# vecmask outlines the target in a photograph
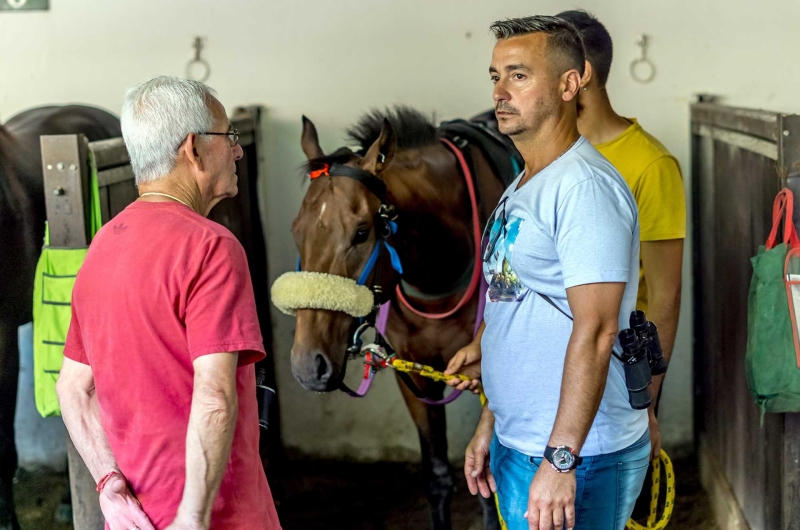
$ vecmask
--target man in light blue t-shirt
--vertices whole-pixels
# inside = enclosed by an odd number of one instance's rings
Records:
[[[496,22],[491,28],[497,38],[490,70],[500,131],[510,136],[525,160],[525,169],[503,196],[486,228],[483,270],[489,286],[483,328],[470,348],[474,357],[482,354],[481,376],[489,402],[466,453],[465,471],[472,493],[497,491],[502,515],[511,529],[623,529],[642,486],[650,454],[647,411],[636,411],[629,405],[622,363],[611,357],[618,329],[625,328],[636,301],[638,281],[639,229],[636,203],[626,183],[610,163],[578,133],[576,103],[585,61],[582,40],[575,27],[555,17],[538,16]]]

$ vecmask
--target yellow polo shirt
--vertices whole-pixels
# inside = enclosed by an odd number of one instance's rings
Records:
[[[629,118],[633,123],[618,137],[611,141],[595,146],[612,164],[620,173],[631,189],[639,210],[640,236],[641,241],[654,241],[676,239],[684,239],[686,235],[686,213],[685,196],[681,172],[678,162],[660,142],[644,130],[635,118]],[[647,311],[647,288],[640,259],[639,286],[637,304],[637,309]]]

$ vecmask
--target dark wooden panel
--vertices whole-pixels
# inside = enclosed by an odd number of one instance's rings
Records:
[[[102,224],[107,224],[111,217],[109,206],[109,198],[108,191],[107,187],[100,187],[99,190],[100,205],[101,211],[101,218]]]
[[[237,128],[240,134],[254,133],[256,129],[260,124],[257,114],[260,113],[260,108],[251,106],[252,107],[238,107],[234,110],[234,114],[231,118],[232,125]]]
[[[129,164],[129,156],[123,139],[121,137],[92,142],[90,147],[95,158],[95,163],[98,171],[123,165]]]
[[[794,420],[794,415],[767,414],[761,426],[761,413],[747,390],[744,359],[747,336],[747,298],[752,272],[750,259],[765,241],[771,226],[772,203],[791,167],[795,152],[796,117],[739,109],[728,109],[713,105],[695,105],[692,110],[693,126],[692,149],[694,248],[694,317],[696,425],[701,441],[701,459],[719,472],[705,474],[714,479],[706,485],[732,497],[717,505],[739,510],[751,528],[761,530],[798,528],[800,465],[797,459],[799,439],[784,432],[784,423],[800,435],[800,422]],[[740,142],[727,142],[721,138],[700,135],[697,122],[776,142],[778,161],[748,149]],[[790,127],[788,134],[783,134],[784,127]]]
[[[771,210],[763,210],[761,197],[774,197],[781,187],[771,160],[726,144],[716,143],[715,148],[715,170],[717,186],[715,186],[717,246],[716,295],[720,319],[718,328],[720,349],[715,354],[716,363],[710,367],[715,373],[714,387],[718,394],[715,404],[719,407],[713,421],[721,422],[717,430],[725,436],[719,447],[723,468],[748,520],[753,528],[765,528],[767,513],[780,513],[780,500],[767,498],[767,482],[777,477],[767,475],[768,465],[780,461],[781,443],[767,444],[767,430],[760,427],[760,411],[748,393],[744,370],[744,355],[746,348],[747,298],[752,272],[750,259],[767,238]],[[780,465],[771,468],[780,477]]]
[[[790,178],[800,176],[800,115],[783,115],[781,121],[781,145],[779,161],[780,174],[782,178]],[[788,187],[792,188],[796,196],[800,195],[800,189],[795,189],[793,185],[787,183]],[[800,208],[795,208],[795,223],[800,217]]]
[[[704,124],[737,131],[757,137],[774,141],[778,141],[779,135],[780,113],[758,110],[729,107],[710,103],[699,103],[692,105],[691,116],[693,124]]]
[[[109,200],[109,209],[110,219],[112,219],[134,201],[138,198],[138,193],[133,180],[121,182],[107,187]]]
[[[98,186],[103,187],[125,181],[135,181],[135,177],[130,165],[123,165],[125,166],[120,166],[110,169],[103,170],[98,172]]]

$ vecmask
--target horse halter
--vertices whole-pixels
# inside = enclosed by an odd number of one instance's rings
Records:
[[[312,181],[322,176],[333,177],[348,177],[361,183],[381,201],[377,214],[377,218],[381,223],[380,227],[376,224],[377,235],[375,247],[357,282],[360,285],[365,285],[369,277],[375,269],[381,249],[385,248],[390,256],[393,269],[402,276],[403,271],[399,256],[393,246],[388,243],[388,238],[397,232],[397,214],[394,206],[388,203],[386,199],[387,188],[385,182],[366,170],[346,165],[333,163],[335,164],[325,164],[319,169],[309,172],[308,176]],[[375,295],[380,294],[380,285],[376,284],[378,291]],[[375,307],[379,306],[376,299]]]
[[[360,182],[381,201],[376,217],[376,243],[357,280],[327,273],[311,272],[303,272],[299,257],[295,272],[286,273],[277,279],[272,288],[272,299],[277,308],[287,314],[294,315],[298,309],[318,309],[344,312],[355,318],[372,323],[383,294],[377,266],[381,253],[384,249],[389,255],[392,267],[399,274],[404,273],[397,251],[387,240],[397,231],[396,214],[394,206],[386,202],[386,184],[376,176],[365,170],[341,164],[324,164],[320,168],[309,172],[308,177],[312,180],[325,176],[330,177],[348,177]],[[347,349],[351,350],[357,341],[356,336]],[[371,278],[372,288],[366,286]]]

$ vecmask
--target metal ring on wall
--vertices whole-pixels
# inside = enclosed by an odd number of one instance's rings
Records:
[[[656,74],[656,69],[653,63],[645,57],[641,57],[631,62],[630,69],[631,76],[638,82],[645,84],[651,82],[654,78]],[[638,67],[641,65],[646,65],[648,70],[647,75],[642,76],[637,73]]]
[[[186,71],[186,78],[201,82],[205,82],[209,78],[211,71],[210,66],[204,59],[198,58],[192,60],[187,64]],[[192,71],[195,65],[200,65],[202,68],[202,74],[198,77],[194,76]]]
[[[194,40],[192,46],[194,50],[194,58],[187,63],[186,70],[186,77],[195,81],[204,82],[208,79],[211,73],[210,64],[201,57],[202,51],[204,46],[202,37],[197,36]],[[202,68],[202,73],[199,77],[192,75],[192,71],[196,65],[200,65]]]

